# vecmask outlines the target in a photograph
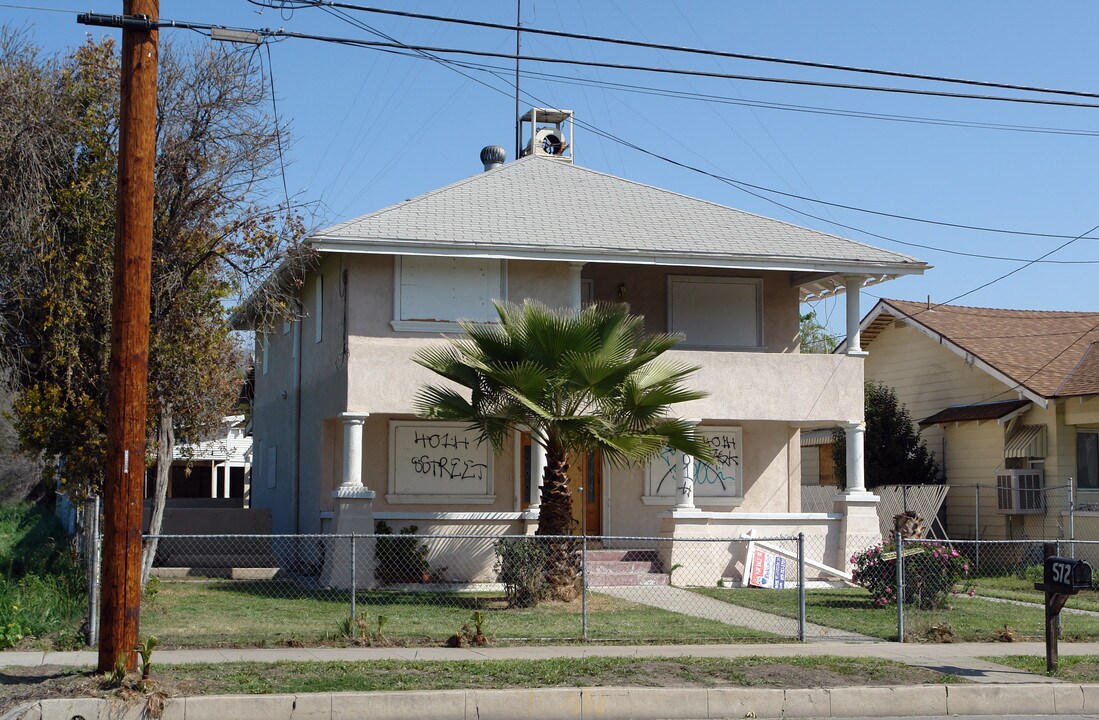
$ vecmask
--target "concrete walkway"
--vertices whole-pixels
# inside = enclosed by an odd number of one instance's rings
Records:
[[[623,587],[599,587],[597,592],[642,604],[677,613],[780,635],[797,635],[797,620],[752,609],[719,600],[673,586]],[[835,629],[806,622],[806,641],[837,640],[851,642],[878,642],[879,639],[844,630]]]

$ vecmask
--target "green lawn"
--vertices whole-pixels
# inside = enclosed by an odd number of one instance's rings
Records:
[[[1044,610],[965,596],[956,596],[948,599],[948,607],[940,611],[923,611],[906,606],[905,619],[906,640],[919,642],[952,640],[981,642],[1004,639],[1000,633],[1007,633],[1015,639],[1044,638]],[[897,607],[874,608],[866,590],[857,589],[811,590],[806,592],[806,613],[808,622],[889,640],[897,639]],[[734,604],[792,618],[797,618],[797,593],[793,591],[780,591],[745,588],[729,589],[706,588],[697,590],[702,594]],[[1099,639],[1099,618],[1065,614],[1061,616],[1065,641]]]
[[[982,577],[974,578],[970,581],[973,585],[978,595],[1040,604],[1044,603],[1044,593],[1034,589],[1035,578],[1031,577],[1021,578],[1014,575],[1004,577]],[[1083,591],[1069,599],[1065,607],[1099,612],[1099,591]]]
[[[1070,682],[1085,683],[1099,683],[1099,656],[1071,656],[1061,655],[1058,660],[1058,671],[1054,673],[1046,673],[1046,658],[1042,656],[1023,656],[1000,656],[980,658],[986,661],[1005,665],[1026,671],[1042,675],[1046,675]]]
[[[298,587],[290,583],[272,582],[213,581],[204,583],[162,582],[154,602],[144,604],[141,620],[141,636],[156,635],[163,647],[270,646],[289,644],[346,644],[339,627],[350,615],[349,594]],[[359,592],[358,611],[366,615],[369,629],[377,630],[378,615],[384,616],[383,633],[391,642],[408,645],[436,645],[447,641],[477,610],[485,615],[484,633],[499,643],[522,641],[565,642],[582,637],[580,600],[570,603],[545,602],[530,609],[507,609],[502,594],[383,592]],[[751,639],[775,639],[775,635],[707,620],[692,618],[592,592],[588,601],[590,637],[619,642],[733,642]]]
[[[276,663],[241,663],[163,667],[155,674],[168,674],[177,683],[196,683],[205,692],[237,694],[459,689],[464,688],[518,688],[620,686],[678,686],[711,687],[724,686],[803,687],[806,679],[825,678],[830,686],[914,684],[957,682],[955,677],[876,658],[821,657],[667,658],[563,658],[546,660],[406,661]]]

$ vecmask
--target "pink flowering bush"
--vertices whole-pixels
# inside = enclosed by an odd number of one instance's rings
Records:
[[[955,591],[955,586],[970,575],[970,564],[968,559],[949,546],[935,541],[904,544],[905,604],[913,604],[922,609],[937,609],[943,607],[948,596]],[[854,582],[868,590],[875,607],[884,607],[897,602],[896,571],[896,554],[894,546],[890,544],[873,547],[852,556]]]

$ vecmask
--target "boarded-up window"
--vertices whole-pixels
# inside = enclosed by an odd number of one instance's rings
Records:
[[[501,261],[489,259],[405,256],[398,260],[396,311],[393,326],[399,330],[433,329],[432,325],[463,320],[490,322],[495,320],[496,316],[492,301],[504,297],[504,275]]]

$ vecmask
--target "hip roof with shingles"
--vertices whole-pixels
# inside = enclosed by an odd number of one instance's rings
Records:
[[[791,269],[865,268],[867,272],[918,273],[928,267],[923,261],[901,254],[587,169],[557,159],[530,156],[425,194],[320,231],[309,239],[322,250],[352,252],[420,252],[507,257],[509,253],[540,253],[550,260],[556,255],[639,261],[665,261],[673,265],[676,259],[743,260],[746,265],[767,266],[781,264]]]
[[[1043,311],[987,308],[947,305],[929,306],[922,302],[882,299],[885,306],[933,331],[998,370],[1018,384],[1045,398],[1099,394],[1099,350],[1094,347],[1099,341],[1099,312]]]

